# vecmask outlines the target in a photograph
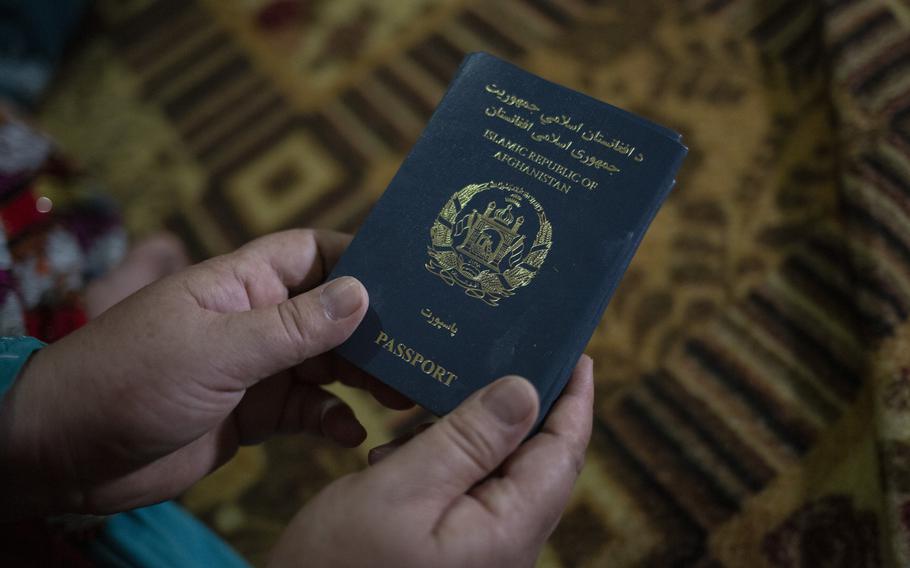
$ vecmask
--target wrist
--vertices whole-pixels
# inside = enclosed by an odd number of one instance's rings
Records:
[[[49,375],[48,353],[41,344],[28,346],[17,354],[24,355],[14,376],[6,372],[8,387],[0,399],[0,463],[5,464],[0,473],[0,483],[4,488],[0,497],[0,514],[7,519],[34,517],[57,511],[68,511],[78,508],[77,492],[69,490],[71,480],[64,466],[67,448],[63,438],[65,428],[62,423],[62,408],[57,404],[54,381]],[[4,372],[11,369],[0,367]],[[4,337],[0,342],[0,347],[5,341]]]

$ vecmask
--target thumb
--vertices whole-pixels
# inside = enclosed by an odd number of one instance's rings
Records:
[[[250,385],[261,379],[299,364],[305,360],[330,350],[347,340],[361,322],[368,306],[368,294],[363,285],[354,277],[343,276],[273,306],[223,315],[227,319],[223,328],[222,357],[230,374]]]
[[[395,485],[403,490],[417,492],[413,497],[438,498],[447,503],[463,493],[495,470],[520,444],[537,418],[539,404],[536,389],[524,378],[511,376],[500,379],[471,396],[454,411],[428,429],[419,434],[376,466],[370,471],[382,471],[393,478]]]

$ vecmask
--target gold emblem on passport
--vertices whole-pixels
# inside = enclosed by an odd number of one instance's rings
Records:
[[[502,299],[514,295],[515,291],[529,284],[543,264],[552,245],[552,227],[540,203],[523,189],[513,184],[490,182],[469,185],[456,192],[445,204],[431,227],[426,269],[449,285],[458,285],[470,296],[495,307]]]

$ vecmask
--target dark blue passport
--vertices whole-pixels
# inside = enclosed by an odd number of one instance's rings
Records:
[[[427,127],[329,277],[350,275],[360,279],[370,294],[370,308],[362,324],[336,352],[438,416],[449,412],[473,392],[505,374],[517,374],[530,379],[540,394],[542,419],[564,387],[645,232],[674,183],[675,175],[687,151],[675,132],[637,116],[531,74],[487,53],[467,55]]]

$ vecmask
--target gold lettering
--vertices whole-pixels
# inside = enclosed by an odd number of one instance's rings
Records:
[[[444,386],[449,386],[453,381],[457,379],[456,375],[450,372],[447,372],[447,376],[445,381],[443,381]]]
[[[535,112],[541,109],[537,105],[525,99],[520,98],[515,95],[509,93],[504,89],[500,89],[494,84],[490,84],[485,87],[486,92],[495,95],[498,100],[507,105],[525,109]]]
[[[458,376],[433,360],[425,358],[425,356],[403,343],[399,342],[394,338],[389,336],[385,331],[380,331],[374,341],[374,343],[406,363],[419,368],[421,372],[431,377],[438,382],[445,386],[449,386],[458,379]]]
[[[528,148],[503,136],[498,134],[491,130],[487,129],[484,137],[509,151],[523,156],[527,156],[529,152]]]
[[[449,332],[450,336],[454,337],[457,332],[457,325],[455,322],[447,323],[438,316],[434,315],[431,309],[427,308],[422,308],[419,313],[426,323],[432,327],[441,330],[445,330]]]
[[[531,166],[519,159],[504,152],[500,151],[493,155],[494,158],[506,164],[520,172],[546,184],[563,193],[568,193],[572,186],[543,171]],[[551,160],[546,160],[551,164],[554,164]]]
[[[592,155],[590,147],[584,148],[578,147],[583,143],[595,144],[616,153],[633,162],[642,163],[646,158],[646,154],[633,144],[611,135],[601,129],[585,127],[585,123],[566,113],[550,114],[533,103],[521,98],[494,84],[487,84],[485,91],[497,99],[501,105],[494,104],[483,109],[486,115],[520,129],[526,131],[524,144],[518,133],[519,140],[511,140],[487,127],[482,136],[500,147],[505,151],[497,151],[492,155],[498,161],[563,193],[568,193],[575,183],[590,191],[599,188],[598,182],[523,145],[548,144],[566,153],[586,167],[604,171],[611,176],[622,171],[621,165],[611,161],[610,156]],[[515,110],[522,110],[541,113],[536,118],[523,116]]]

